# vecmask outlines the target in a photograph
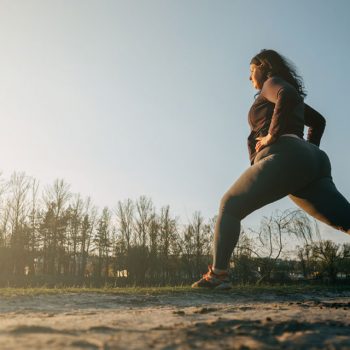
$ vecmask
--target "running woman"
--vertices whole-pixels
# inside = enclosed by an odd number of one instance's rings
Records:
[[[228,289],[232,286],[228,275],[229,261],[240,234],[241,220],[254,211],[268,204],[287,196],[297,205],[310,215],[334,228],[350,234],[350,204],[337,189],[332,179],[330,162],[326,153],[318,148],[326,123],[324,117],[304,102],[305,93],[302,80],[288,60],[274,50],[263,50],[250,61],[250,79],[258,94],[248,113],[248,119],[251,130],[248,140],[248,147],[251,165],[234,183],[222,198],[214,234],[213,262],[208,271],[200,280],[194,283],[191,287],[223,289]],[[304,125],[308,126],[307,139],[303,139]]]

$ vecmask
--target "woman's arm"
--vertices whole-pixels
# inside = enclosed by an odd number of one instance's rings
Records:
[[[304,121],[305,125],[309,127],[308,129],[307,136],[307,141],[314,144],[318,146],[320,145],[320,141],[324,131],[326,125],[326,121],[324,117],[310,106],[306,104],[303,105],[305,105],[304,114]]]
[[[278,77],[271,77],[265,81],[261,93],[266,99],[275,104],[275,106],[270,125],[269,130],[269,134],[275,139],[279,137],[284,131],[287,119],[293,111],[296,106],[302,101],[302,99],[295,88],[290,84]]]
[[[283,133],[288,118],[290,114],[294,109],[296,105],[303,101],[302,99],[294,87],[279,77],[271,77],[265,81],[260,94],[275,105],[269,129],[267,136],[257,138],[258,142],[256,144],[255,150],[258,152],[264,147],[276,141],[279,136]]]

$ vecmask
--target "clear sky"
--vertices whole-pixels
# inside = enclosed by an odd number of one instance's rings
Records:
[[[264,48],[275,49],[293,61],[303,77],[308,94],[306,101],[326,117],[328,123],[320,147],[328,153],[332,163],[334,180],[339,190],[350,200],[350,176],[349,147],[350,113],[348,107],[350,40],[350,1],[297,0],[293,1],[199,0],[0,0],[0,151],[0,169],[7,178],[14,171],[23,171],[39,180],[44,187],[58,178],[64,178],[71,186],[72,191],[91,196],[95,204],[113,208],[118,201],[143,195],[151,197],[157,208],[169,204],[174,214],[186,221],[198,209],[208,219],[216,214],[221,196],[249,165],[246,139],[249,133],[247,114],[256,92],[248,79],[250,58]],[[244,226],[253,226],[274,210],[294,207],[293,203],[287,198],[256,211],[242,221]],[[338,242],[349,242],[349,236],[321,225],[324,238],[331,238]]]

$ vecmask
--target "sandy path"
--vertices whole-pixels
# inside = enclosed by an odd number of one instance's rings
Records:
[[[308,349],[350,349],[350,292],[339,294],[323,294],[284,296],[265,294],[257,296],[244,296],[231,293],[178,293],[169,295],[117,295],[92,293],[48,295],[2,298],[0,304],[0,349],[168,349]]]

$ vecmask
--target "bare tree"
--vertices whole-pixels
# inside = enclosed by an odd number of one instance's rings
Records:
[[[160,220],[158,216],[154,211],[152,214],[149,224],[149,231],[148,229],[149,237],[149,263],[148,263],[150,271],[150,278],[153,280],[158,280],[160,275],[161,267],[159,251],[160,247],[160,229],[161,225],[160,224]]]
[[[172,249],[174,244],[174,240],[176,240],[177,228],[177,219],[171,217],[170,212],[170,206],[163,206],[161,209],[159,219],[160,230],[159,245],[160,254],[163,258],[167,259],[172,252]]]
[[[7,182],[2,178],[2,174],[0,171],[0,248],[5,248],[7,244],[7,227],[9,216],[9,207],[5,205],[4,204],[4,193],[6,193],[8,186],[8,182]]]
[[[178,226],[177,217],[173,218],[170,213],[170,209],[169,205],[162,207],[160,211],[159,220],[159,238],[158,242],[159,252],[159,261],[162,269],[162,273],[163,277],[168,278],[172,272],[175,268],[171,259],[170,258],[177,250],[176,245],[178,234]]]
[[[145,196],[141,196],[136,202],[136,213],[137,215],[135,219],[135,227],[137,240],[137,244],[145,247],[147,243],[147,239],[148,235],[149,225],[153,215],[154,210],[152,200]]]
[[[131,244],[133,234],[134,220],[134,205],[131,199],[127,199],[125,202],[118,201],[116,212],[118,225],[120,235],[120,239],[122,243],[121,245],[125,247],[121,249],[125,254],[129,251]]]
[[[199,275],[201,271],[206,268],[206,266],[211,259],[212,251],[211,245],[214,227],[215,227],[215,219],[213,219],[206,224],[203,217],[199,211],[196,211],[187,225],[184,226],[181,239],[182,254],[182,258],[187,275],[190,277]]]
[[[69,219],[69,236],[68,243],[72,248],[68,255],[70,264],[70,272],[74,277],[77,273],[77,268],[78,248],[80,244],[81,238],[81,226],[83,218],[83,211],[84,203],[79,193],[73,197],[73,202],[69,208],[69,213],[68,211]]]
[[[80,250],[81,254],[81,263],[79,271],[79,276],[83,277],[87,275],[87,262],[89,254],[90,249],[90,245],[93,234],[93,232],[95,225],[97,213],[97,209],[91,205],[91,200],[89,196],[85,201],[83,217],[81,228],[81,246]]]
[[[259,279],[259,275],[256,269],[256,263],[253,256],[260,256],[254,249],[254,241],[246,232],[242,226],[241,228],[240,236],[234,251],[233,258],[233,275],[235,280],[241,283],[248,283],[255,282]]]
[[[194,254],[196,261],[197,267],[200,263],[201,257],[208,255],[210,252],[208,249],[211,238],[210,233],[204,222],[204,218],[199,211],[195,211],[193,215],[192,220],[190,223],[191,229],[193,230],[194,246]]]
[[[0,229],[1,235],[1,239],[0,244],[1,242],[1,247],[5,248],[9,246],[10,245],[9,238],[11,237],[10,228],[10,221],[11,205],[10,205],[8,200],[7,199],[3,201],[1,208],[1,217],[0,215],[1,225]]]
[[[344,275],[345,273],[345,277],[348,278],[350,277],[350,243],[345,243],[342,245],[341,256],[341,260],[339,268]]]
[[[153,212],[150,219],[149,226],[149,238],[150,256],[155,259],[157,258],[159,252],[160,240],[161,239],[160,234],[160,229],[161,223],[160,225],[160,220],[156,214],[157,213]]]
[[[23,172],[19,173],[14,172],[12,175],[9,182],[10,196],[8,199],[8,203],[10,207],[10,219],[13,236],[20,226],[24,224],[28,215],[28,206],[27,199],[28,191],[30,187],[30,182],[28,177]]]
[[[275,269],[281,256],[283,250],[285,246],[285,237],[293,235],[293,236],[306,242],[311,241],[314,235],[319,235],[318,226],[313,230],[309,218],[299,210],[291,209],[281,211],[277,210],[268,217],[264,216],[261,222],[259,230],[257,231],[250,230],[253,234],[257,235],[257,240],[260,246],[252,252],[260,259],[260,266],[261,278],[257,281],[260,283],[271,278],[271,274]]]
[[[104,277],[108,277],[109,269],[109,262],[111,242],[111,215],[110,211],[108,207],[104,207],[102,211],[101,215],[98,221],[97,226],[96,234],[94,239],[95,247],[98,253],[98,263],[96,273],[97,276],[100,277],[103,275]]]
[[[312,257],[312,244],[305,243],[304,246],[297,246],[296,248],[297,252],[297,256],[299,260],[302,272],[305,279],[310,277],[313,272],[316,272],[313,269],[314,265]]]
[[[39,203],[38,194],[39,186],[39,182],[35,179],[31,177],[30,184],[30,208],[28,220],[29,222],[29,249],[31,257],[28,263],[29,270],[28,272],[35,275],[35,266],[34,261],[36,252],[39,250],[39,234],[40,220]]]
[[[315,219],[311,220],[309,215],[308,215],[303,211],[299,209],[289,209],[288,211],[290,214],[291,220],[288,225],[288,234],[293,236],[299,240],[300,240],[306,244],[309,244],[313,242],[316,237],[316,240],[321,240],[320,232],[318,224]]]
[[[13,270],[15,274],[24,274],[24,267],[28,260],[29,228],[27,223],[28,211],[29,209],[27,197],[30,186],[29,178],[23,172],[19,173],[14,172],[12,175],[9,182],[10,195],[7,203],[9,207],[9,221],[11,228],[11,247],[13,254]]]
[[[46,205],[46,207],[50,207],[51,204],[56,217],[58,217],[66,207],[67,204],[72,195],[70,191],[70,185],[62,179],[56,179],[53,184],[53,185],[46,188],[43,195],[44,202]]]
[[[335,282],[339,268],[339,264],[341,260],[342,256],[342,251],[341,253],[340,245],[333,242],[329,240],[321,241],[313,244],[312,249],[313,260],[319,261],[318,262],[320,272],[324,277],[329,278],[333,282]]]
[[[67,224],[66,207],[71,196],[69,183],[68,184],[63,180],[56,179],[52,186],[46,188],[43,195],[43,199],[46,207],[46,212],[44,215],[44,220],[41,226],[43,245],[43,250],[44,268],[47,273],[52,274],[60,274],[62,267],[64,267],[65,263],[67,232]]]

